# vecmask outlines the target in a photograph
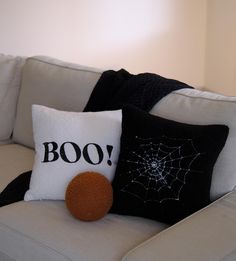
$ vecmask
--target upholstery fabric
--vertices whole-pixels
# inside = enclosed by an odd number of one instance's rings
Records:
[[[0,142],[7,141],[11,136],[13,129],[15,117],[17,100],[19,92],[20,87],[22,67],[24,63],[25,59],[21,57],[12,56],[8,55],[0,54],[0,120],[1,124],[0,129]]]
[[[127,261],[151,260],[186,261],[211,260],[232,261],[236,259],[235,245],[236,239],[235,225],[236,221],[236,192],[234,191],[205,209],[167,229],[166,225],[158,222],[142,218],[109,214],[104,219],[91,223],[79,222],[70,215],[62,201],[26,202],[20,202],[0,208],[0,261],[39,261],[43,260],[52,261],[103,260],[121,260],[126,253],[131,250],[123,259]],[[82,111],[88,99],[93,88],[100,77],[101,72],[90,68],[74,65],[43,57],[33,57],[28,59],[24,68],[22,87],[17,106],[17,112],[13,140],[29,147],[34,148],[32,129],[31,114],[31,105],[35,103],[68,111]],[[181,90],[170,94],[164,98],[153,108],[152,113],[157,114],[162,117],[191,124],[223,124],[228,125],[230,129],[227,143],[215,165],[211,190],[212,199],[217,198],[233,188],[236,183],[235,171],[236,167],[235,154],[236,143],[235,139],[236,124],[235,120],[236,108],[236,98],[195,90]],[[1,168],[0,183],[0,192],[11,181],[21,173],[33,168],[34,151],[23,146],[15,144],[0,146],[0,164]],[[0,141],[0,145],[9,139],[9,133]],[[137,245],[136,249],[132,250]]]
[[[228,261],[236,260],[236,250],[235,252],[236,242],[236,191],[233,191],[204,209],[196,213],[166,230],[158,234],[154,237],[148,240],[129,252],[122,260],[125,261],[141,261],[145,260],[152,261],[162,260],[175,261],[197,261],[202,260],[207,261],[211,260]]]
[[[44,201],[26,202],[22,201],[14,204],[3,207],[0,212],[0,251],[12,258],[18,261],[40,261],[44,260],[51,261],[58,261],[99,260],[106,261],[117,260],[121,260],[122,256],[134,247],[167,227],[167,226],[161,223],[137,217],[131,217],[109,214],[99,221],[91,222],[85,222],[75,219],[67,210],[63,201]]]
[[[68,111],[82,111],[88,100],[91,92],[97,81],[100,77],[102,73],[97,70],[86,67],[68,63],[45,57],[31,57],[26,60],[22,76],[22,84],[18,102],[16,120],[13,135],[13,140],[18,143],[33,148],[34,146],[32,130],[31,104],[38,104],[43,105],[57,109]]]
[[[18,261],[14,259],[13,259],[1,252],[0,253],[0,260],[3,261]]]
[[[174,92],[168,95],[155,105],[151,112],[151,113],[159,116],[165,118],[185,123],[194,124],[221,124],[229,126],[229,134],[224,148],[218,158],[214,167],[210,195],[211,193],[211,200],[214,200],[218,198],[232,190],[236,184],[236,162],[235,158],[236,152],[236,122],[235,118],[236,112],[236,97],[228,97],[214,93],[191,89],[183,89]]]

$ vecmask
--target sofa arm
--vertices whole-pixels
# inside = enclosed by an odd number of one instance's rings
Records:
[[[236,191],[232,191],[220,199],[210,205],[171,227],[163,231],[135,248],[129,252],[123,257],[122,261],[138,261],[144,260],[149,261],[153,260],[158,261],[210,261],[231,261],[236,260]]]

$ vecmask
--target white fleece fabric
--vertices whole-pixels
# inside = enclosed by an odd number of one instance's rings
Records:
[[[96,112],[71,112],[61,111],[44,106],[38,105],[32,105],[33,129],[36,153],[29,189],[25,195],[25,200],[51,199],[56,200],[61,200],[65,199],[65,193],[68,185],[72,178],[81,173],[87,171],[98,172],[104,175],[109,181],[113,180],[118,159],[120,147],[121,125],[122,114],[121,110]]]

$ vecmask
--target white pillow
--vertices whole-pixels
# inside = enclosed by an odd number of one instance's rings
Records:
[[[185,123],[194,124],[223,124],[229,126],[229,134],[225,145],[218,158],[214,167],[210,193],[212,201],[220,197],[233,189],[236,185],[236,97],[229,97],[210,92],[202,91],[194,89],[183,89],[171,93],[165,97],[152,108],[151,112],[152,114],[169,119]]]
[[[99,172],[105,176],[111,181],[113,180],[119,154],[121,130],[121,123],[122,115],[121,110],[97,112],[67,112],[49,108],[39,105],[32,105],[33,132],[36,154],[29,189],[26,193],[24,199],[27,201],[31,200],[44,199],[62,200],[65,199],[65,192],[68,184],[74,176],[85,171],[92,171]]]

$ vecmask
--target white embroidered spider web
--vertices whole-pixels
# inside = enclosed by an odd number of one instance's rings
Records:
[[[186,177],[191,173],[200,173],[201,171],[191,168],[194,162],[202,153],[198,152],[192,139],[185,139],[169,138],[163,135],[160,139],[153,138],[145,139],[137,137],[135,142],[139,145],[136,150],[131,151],[127,148],[128,155],[125,161],[127,166],[129,166],[125,174],[126,176],[126,183],[121,189],[122,192],[131,194],[141,200],[145,203],[149,201],[155,201],[161,203],[167,200],[179,200],[181,191],[186,183]]]

